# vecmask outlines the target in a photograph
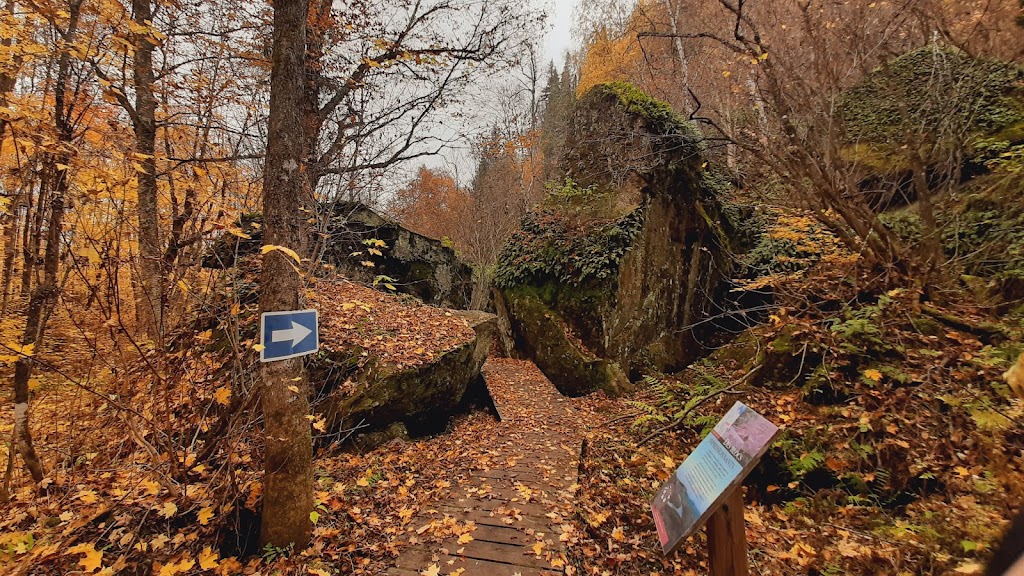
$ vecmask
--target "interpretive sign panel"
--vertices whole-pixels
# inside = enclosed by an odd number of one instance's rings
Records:
[[[661,488],[650,503],[663,552],[667,555],[704,523],[735,487],[739,485],[767,449],[778,431],[777,427],[741,402],[736,402],[721,420]]]

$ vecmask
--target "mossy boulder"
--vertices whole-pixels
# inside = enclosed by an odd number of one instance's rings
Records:
[[[760,385],[773,388],[783,388],[798,385],[800,381],[807,378],[820,363],[821,355],[816,346],[801,337],[802,329],[788,324],[777,331],[760,350],[756,363],[760,367],[753,381]]]
[[[440,240],[429,238],[409,230],[365,205],[353,202],[341,202],[333,205],[323,233],[315,235],[311,243],[324,246],[318,273],[339,273],[353,280],[383,287],[390,285],[398,291],[415,296],[425,303],[464,310],[469,307],[472,289],[472,268],[460,260],[453,249]],[[209,268],[233,268],[239,260],[249,258],[258,253],[262,243],[261,214],[242,215],[235,230],[222,235],[204,257],[203,265]]]
[[[578,103],[562,161],[565,176],[538,211],[528,216],[500,254],[495,282],[508,304],[509,323],[517,341],[556,385],[575,390],[599,388],[615,391],[617,378],[606,375],[606,367],[616,365],[633,378],[649,371],[676,372],[707,351],[705,344],[717,330],[713,318],[728,307],[726,284],[733,263],[727,254],[738,229],[729,220],[705,159],[701,135],[668,107],[627,84],[615,83],[593,87]]]
[[[503,297],[516,337],[516,347],[528,357],[533,359],[562,394],[577,396],[600,390],[615,393],[628,389],[630,384],[619,364],[596,356],[573,331],[559,313],[549,307],[538,291],[532,287],[520,286],[505,291]]]
[[[925,177],[932,188],[939,188],[952,173],[966,179],[991,170],[998,164],[1019,163],[1024,154],[1024,69],[1014,63],[972,56],[955,48],[937,45],[929,45],[904,54],[880,66],[843,94],[840,103],[840,114],[846,130],[844,156],[860,168],[861,188],[868,202],[881,209],[913,202],[916,198],[911,153],[920,154],[925,167]],[[963,158],[957,166],[949,166],[950,158]]]
[[[1008,140],[1024,139],[1024,89],[1024,69],[1009,62],[974,57],[957,49],[932,45],[917,49],[900,56],[877,68],[844,94],[841,100],[841,112],[851,140],[869,146],[861,151],[868,155],[886,151],[893,152],[905,143],[906,136],[922,125],[934,130],[952,126],[972,135],[988,135]],[[896,154],[888,162],[901,162],[905,155]],[[879,168],[887,163],[878,157]],[[944,154],[944,150],[938,149],[935,154]]]
[[[1024,170],[1014,171],[999,170],[977,177],[947,193],[936,195],[933,200],[945,255],[959,273],[962,286],[973,295],[977,304],[993,309],[998,314],[1006,313],[1024,300]],[[881,214],[879,220],[913,249],[918,247],[922,239],[921,222],[915,205]]]
[[[756,361],[763,344],[760,336],[753,330],[747,329],[733,340],[722,346],[708,356],[707,360],[711,365],[722,366],[731,370],[744,370],[756,365]]]
[[[400,422],[412,433],[443,430],[449,418],[457,409],[471,386],[480,384],[480,372],[497,334],[496,316],[482,312],[454,311],[453,315],[463,318],[473,330],[473,336],[454,348],[444,351],[431,361],[408,366],[366,357],[363,350],[343,343],[330,353],[320,357],[310,364],[310,381],[323,383],[321,393],[327,393],[326,399],[317,404],[317,412],[325,417],[329,429],[338,432],[359,428],[359,435],[389,429],[396,430],[393,424]]]

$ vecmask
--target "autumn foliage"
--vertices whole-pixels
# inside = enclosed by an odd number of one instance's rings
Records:
[[[458,185],[452,176],[441,171],[421,166],[412,180],[404,187],[397,191],[389,210],[404,224],[413,230],[432,238],[447,239],[463,252],[469,244],[468,227],[473,217],[473,200],[469,193]]]

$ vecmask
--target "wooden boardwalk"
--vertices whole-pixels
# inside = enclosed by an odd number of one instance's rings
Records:
[[[470,480],[460,485],[454,495],[417,515],[412,523],[429,536],[428,528],[442,528],[441,532],[450,535],[442,540],[424,538],[403,549],[388,574],[396,576],[451,574],[462,576],[532,576],[563,573],[566,560],[564,542],[572,528],[567,523],[575,494],[582,435],[580,418],[571,405],[531,362],[504,359],[489,360],[484,369],[484,376],[501,418],[499,439],[486,447],[491,465],[470,471]]]

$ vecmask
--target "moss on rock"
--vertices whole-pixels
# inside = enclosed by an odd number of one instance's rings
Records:
[[[599,85],[580,98],[564,158],[565,186],[553,190],[554,198],[540,211],[529,215],[501,252],[495,282],[505,295],[515,334],[557,387],[561,376],[570,377],[577,383],[563,385],[577,390],[581,374],[600,382],[612,382],[618,375],[592,375],[594,358],[605,358],[634,378],[651,371],[676,372],[707,351],[702,344],[715,330],[714,322],[704,320],[727,305],[726,281],[732,267],[731,248],[737,228],[729,220],[717,194],[720,181],[712,177],[703,159],[700,134],[668,107],[625,83]],[[558,334],[566,333],[581,356],[562,350],[565,344],[547,344],[544,338],[566,339]],[[546,346],[555,346],[559,351],[545,352]]]
[[[690,123],[684,120],[667,104],[650,96],[631,83],[625,82],[611,82],[595,86],[588,94],[587,98],[600,98],[611,97],[617,99],[618,103],[630,114],[637,116],[647,121],[654,132],[662,134],[670,134],[684,136],[689,138],[696,142],[700,140],[699,135]]]
[[[872,71],[863,81],[846,92],[841,100],[841,110],[852,140],[899,146],[909,129],[918,126],[936,126],[953,122],[976,134],[987,134],[1004,130],[1024,120],[1024,102],[1021,98],[1021,83],[1024,79],[1024,70],[1012,63],[988,59],[977,59],[959,50],[932,45],[909,52]],[[957,103],[955,110],[950,108],[951,103]]]
[[[614,395],[629,387],[629,382],[622,370],[616,363],[600,358],[588,349],[572,332],[561,316],[547,305],[535,288],[520,286],[503,292],[517,338],[517,345],[541,367],[545,374],[562,393],[572,396],[577,396],[600,390]]]

